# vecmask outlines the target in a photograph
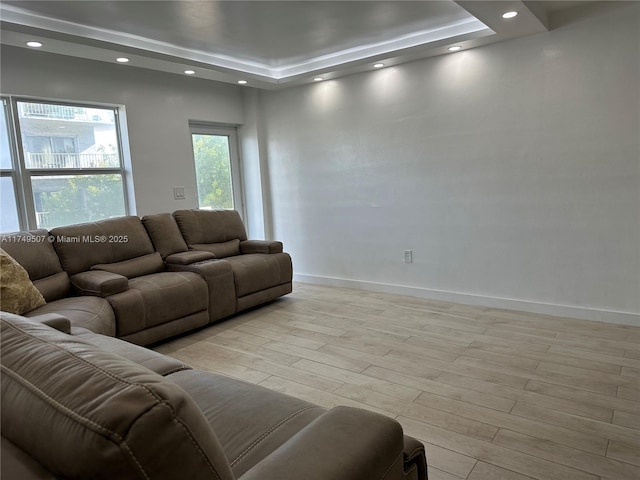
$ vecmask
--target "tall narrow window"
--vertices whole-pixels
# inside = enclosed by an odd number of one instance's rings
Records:
[[[235,128],[220,127],[192,124],[190,127],[195,165],[198,195],[199,207],[203,209],[234,209],[242,211],[242,197],[237,150],[237,136]]]
[[[116,108],[48,103],[18,100],[15,104],[17,108],[18,130],[23,163],[22,184],[25,193],[27,219],[30,227],[47,228],[75,223],[93,221],[126,214],[128,210],[124,186],[124,173]]]
[[[0,231],[7,232],[20,230],[20,220],[16,182],[15,166],[16,166],[13,144],[11,140],[12,131],[10,124],[9,104],[8,99],[2,98],[2,111],[0,115],[0,203],[2,207],[0,214]]]

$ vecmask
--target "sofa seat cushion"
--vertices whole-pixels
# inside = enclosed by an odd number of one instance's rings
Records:
[[[210,252],[202,251],[187,251],[185,252],[181,252],[169,255],[165,259],[166,265],[188,265],[201,262],[204,262],[208,260],[213,260],[217,257]]]
[[[135,278],[129,280],[129,289],[107,298],[115,313],[117,325],[117,336],[122,337],[199,312],[207,310],[208,302],[208,289],[206,283],[199,274],[188,272],[162,272]]]
[[[292,265],[290,256],[284,252],[279,254],[249,254],[230,257],[223,260],[230,262],[233,270],[236,290],[236,295],[238,298],[266,289],[291,282],[292,276]]]
[[[253,466],[262,460],[319,416],[326,412],[323,408],[295,398],[252,384],[216,374],[194,370],[188,370],[172,374],[167,377],[186,391],[204,414],[220,441],[234,474],[238,478]]]
[[[2,435],[41,464],[58,478],[152,479],[163,480],[182,478],[193,480],[210,479],[231,480],[233,476],[217,438],[193,400],[173,382],[120,356],[107,352],[92,344],[14,315],[2,313],[1,327],[2,353]]]
[[[55,313],[65,317],[70,320],[72,327],[82,327],[97,333],[110,336],[114,336],[116,332],[116,323],[113,311],[107,301],[99,297],[88,296],[84,297],[72,297],[55,300],[24,315],[27,317],[33,317],[44,314]]]
[[[189,246],[190,250],[210,252],[217,258],[224,258],[241,254],[240,253],[240,239],[233,239],[225,242],[202,244],[190,244]]]

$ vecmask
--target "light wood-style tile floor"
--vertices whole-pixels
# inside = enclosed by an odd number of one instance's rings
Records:
[[[180,359],[196,368],[222,373],[295,396],[324,406],[349,405],[380,412],[398,420],[406,432],[426,443],[431,480],[526,480],[639,480],[640,472],[640,328],[425,300],[403,296],[297,283],[293,294],[263,307],[161,345],[156,350]]]

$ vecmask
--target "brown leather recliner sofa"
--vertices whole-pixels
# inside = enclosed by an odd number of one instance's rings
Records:
[[[292,262],[290,256],[283,252],[283,245],[280,241],[247,240],[246,230],[238,212],[231,210],[180,210],[170,214],[147,215],[141,219],[156,249],[161,255],[169,271],[190,271],[203,275],[211,289],[211,298],[216,300],[209,307],[210,321],[214,321],[283,296],[292,291]]]
[[[115,336],[140,345],[147,345],[219,320],[251,307],[267,302],[292,291],[292,266],[290,256],[282,251],[281,242],[249,240],[239,214],[234,211],[183,210],[173,213],[151,215],[141,218],[130,216],[55,228],[50,232],[38,230],[0,236],[0,246],[27,270],[30,278],[49,303],[27,314],[59,313],[70,319],[73,324],[100,333]],[[41,241],[24,241],[33,237]]]
[[[346,407],[337,407],[330,410],[251,384],[214,374],[195,370],[171,358],[132,344],[75,327],[73,336],[68,335],[71,323],[60,316],[56,325],[59,331],[30,319],[2,312],[1,316],[2,396],[2,478],[28,480],[65,478],[94,479],[200,480],[421,480],[426,479],[426,461],[422,444],[403,434],[401,426],[392,419],[367,411]]]
[[[244,225],[238,213],[232,210],[209,211],[205,210],[177,210],[173,215],[189,250],[209,252],[229,263],[233,272],[236,300],[236,311],[241,311],[287,294],[292,291],[292,264],[290,256],[283,252],[283,244],[278,241],[270,241],[248,240]]]
[[[117,336],[133,343],[144,345],[208,324],[208,290],[205,280],[193,272],[167,272],[161,255],[156,251],[140,219],[134,215],[101,221],[55,228],[50,233],[55,238],[54,245],[64,270],[69,274],[71,283],[81,296],[99,296],[107,299],[115,315]]]

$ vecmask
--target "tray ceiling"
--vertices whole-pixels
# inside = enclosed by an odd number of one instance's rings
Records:
[[[2,44],[24,47],[27,40],[37,40],[43,43],[42,50],[114,63],[117,56],[130,58],[128,65],[182,74],[185,69],[193,70],[196,76],[220,81],[235,82],[242,79],[259,88],[274,88],[307,82],[320,75],[327,79],[369,69],[374,61],[391,65],[448,52],[448,46],[457,45],[464,49],[546,30],[545,10],[536,7],[535,2],[499,1],[244,1],[1,1]],[[507,10],[518,11],[517,18],[505,20],[500,16]]]

